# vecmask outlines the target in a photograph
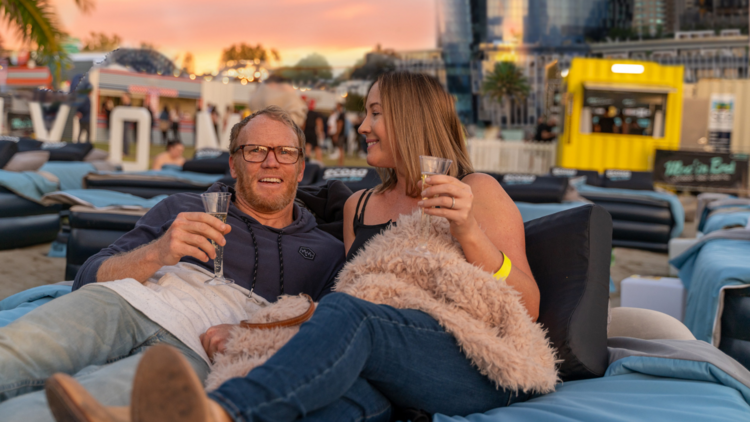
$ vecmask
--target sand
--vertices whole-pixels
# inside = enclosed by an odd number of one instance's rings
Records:
[[[51,258],[46,256],[50,248],[50,243],[18,249],[0,251],[0,299],[30,288],[63,281],[65,272],[65,258]]]

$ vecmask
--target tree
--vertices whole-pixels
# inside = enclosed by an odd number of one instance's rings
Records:
[[[505,103],[507,121],[510,123],[510,101],[514,100],[518,101],[524,99],[530,91],[530,87],[526,78],[518,67],[513,62],[505,62],[495,63],[494,71],[488,74],[485,78],[483,84],[483,93],[494,99],[499,103]]]
[[[320,80],[327,80],[333,78],[332,68],[325,58],[325,57],[317,53],[313,53],[299,60],[295,66],[279,69],[276,73],[285,78],[297,82],[316,82]]]
[[[144,41],[143,40],[140,44],[140,48],[142,49],[149,50],[157,51],[158,50],[156,45],[150,42]]]
[[[53,6],[49,0],[3,0],[0,4],[0,17],[18,36],[20,40],[36,49],[36,56],[41,63],[49,64],[55,79],[59,84],[62,67],[67,65],[67,55],[62,46],[63,41],[67,36],[58,19]],[[79,9],[85,14],[94,9],[94,0],[74,0]]]
[[[120,36],[116,34],[108,35],[104,33],[92,32],[90,34],[89,39],[85,40],[82,51],[109,52],[119,48],[122,42],[122,40]]]
[[[381,74],[396,70],[396,66],[395,62],[396,58],[392,55],[376,51],[376,52],[367,53],[363,64],[354,68],[351,74],[351,79],[357,79],[372,80],[376,79]]]
[[[191,52],[186,52],[182,60],[182,68],[186,73],[193,74],[195,73],[195,64],[194,57]]]
[[[222,66],[227,66],[227,62],[234,61],[245,60],[252,61],[257,59],[262,62],[268,61],[271,59],[278,61],[281,59],[277,50],[273,49],[267,50],[259,43],[256,47],[243,42],[238,44],[234,44],[222,51],[220,62]]]

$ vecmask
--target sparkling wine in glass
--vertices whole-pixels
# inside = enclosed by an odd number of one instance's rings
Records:
[[[222,223],[226,223],[229,206],[231,199],[231,193],[224,192],[201,193],[205,212],[210,215],[222,221]],[[214,277],[205,281],[206,284],[219,285],[231,284],[235,281],[224,277],[223,272],[223,257],[224,247],[210,240],[215,249],[216,257],[214,260]]]
[[[420,156],[420,165],[422,184],[422,190],[426,189],[430,186],[426,182],[427,178],[433,175],[447,175],[453,160],[438,157],[428,156]],[[420,242],[417,250],[424,253],[430,253],[427,249],[427,240],[431,227],[430,215],[426,214],[422,207],[420,226]],[[424,201],[429,198],[423,198]]]

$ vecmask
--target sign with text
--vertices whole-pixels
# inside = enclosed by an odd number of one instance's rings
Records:
[[[692,151],[682,151],[656,150],[654,166],[654,182],[677,186],[693,186],[735,189],[743,189],[747,186],[748,176],[748,154],[715,153]]]
[[[710,105],[708,125],[709,139],[709,145],[713,146],[716,150],[728,152],[731,144],[731,135],[733,126],[734,108],[735,98],[733,94],[712,94],[710,98]]]

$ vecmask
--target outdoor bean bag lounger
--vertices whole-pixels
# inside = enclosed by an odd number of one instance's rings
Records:
[[[750,287],[745,288],[725,289],[723,308],[721,315],[721,337],[719,348],[727,354],[733,357],[739,362],[750,370]]]
[[[60,229],[58,213],[65,207],[59,204],[42,204],[42,198],[44,194],[62,189],[80,188],[83,175],[96,169],[90,163],[47,162],[36,172],[13,172],[0,170],[0,250],[24,247],[54,241]]]
[[[64,212],[68,223],[62,227],[69,232],[67,242],[66,255],[65,280],[73,280],[80,268],[88,258],[97,253],[103,248],[108,246],[124,234],[133,229],[136,223],[149,209],[133,210],[113,209],[105,210],[85,206],[77,205]]]
[[[202,149],[195,152],[193,159],[186,161],[182,167],[182,171],[211,174],[228,174],[230,170],[229,163],[229,153],[230,152],[212,149]]]
[[[696,244],[679,256],[669,262],[679,270],[679,276],[687,291],[687,299],[684,322],[698,340],[703,340],[723,350],[750,368],[750,302],[747,298],[750,292],[750,229],[731,229],[712,232],[700,238]]]
[[[750,199],[727,196],[723,198],[715,198],[710,201],[706,201],[705,194],[699,195],[699,211],[697,215],[699,216],[698,231],[707,234],[713,231],[735,226],[746,226],[750,215]]]
[[[640,172],[624,170],[607,169],[604,173],[602,181],[602,187],[609,188],[639,190],[654,190],[653,181],[653,172]]]
[[[671,193],[642,190],[596,187],[585,184],[577,184],[576,189],[582,197],[605,208],[613,217],[613,245],[616,246],[666,252],[668,248],[669,239],[680,236],[684,227],[684,210],[677,196]]]
[[[568,187],[568,178],[562,177],[515,174],[502,174],[488,173],[492,176],[500,183],[503,188],[513,201],[517,202],[536,203],[562,203]]]
[[[554,177],[562,177],[570,179],[571,178],[585,177],[585,183],[591,186],[596,186],[603,187],[603,180],[601,175],[599,172],[592,170],[583,170],[558,167],[554,167],[550,169],[550,175]]]
[[[356,192],[360,190],[373,188],[382,182],[375,168],[369,167],[328,167],[323,170],[321,177],[315,183],[320,185],[324,185],[329,181],[338,180],[344,183],[352,192]]]
[[[170,167],[157,171],[129,172],[101,172],[88,174],[83,181],[84,188],[116,191],[126,193],[144,198],[150,198],[160,195],[168,195],[183,192],[192,192],[201,193],[214,183],[221,180],[232,183],[232,178],[223,174],[209,174],[184,171]]]
[[[93,149],[93,145],[89,143],[44,142],[39,141],[29,138],[17,138],[18,152],[45,150],[50,152],[49,161],[84,161],[87,156]]]

